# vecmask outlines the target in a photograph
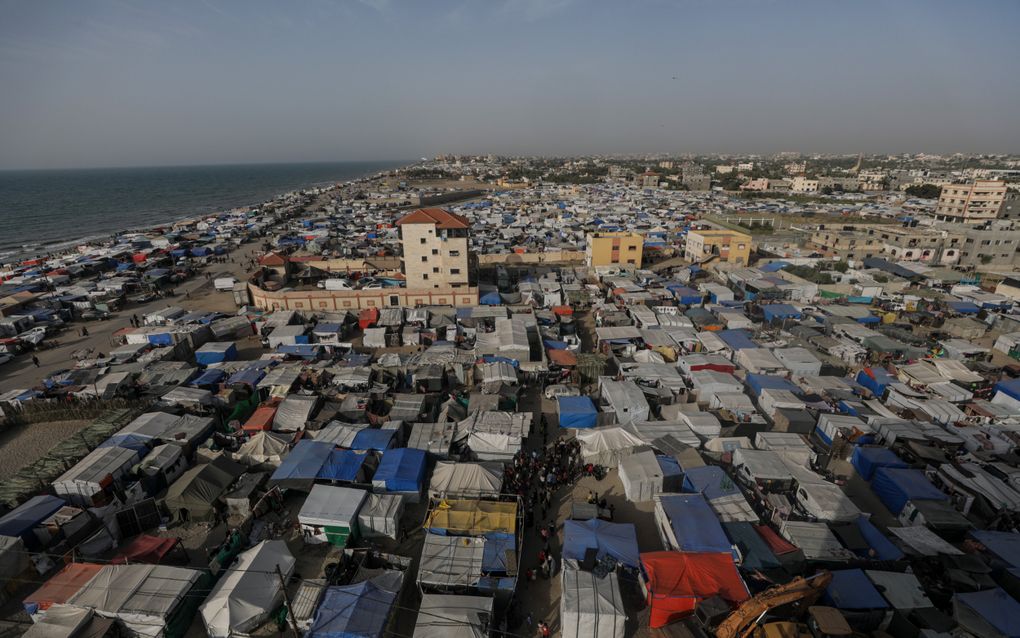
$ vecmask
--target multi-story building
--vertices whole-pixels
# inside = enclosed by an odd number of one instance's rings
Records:
[[[640,187],[646,189],[653,189],[658,188],[661,176],[660,174],[649,171],[646,172],[637,176],[637,182]]]
[[[423,208],[411,212],[396,222],[400,230],[402,249],[402,269],[408,289],[450,288],[465,288],[470,285],[469,258],[469,248],[470,222],[464,217],[441,208]]]
[[[819,176],[816,181],[818,182],[818,190],[821,191],[827,188],[833,191],[853,192],[858,190],[859,186],[857,177],[849,175],[841,176]]]
[[[995,221],[977,228],[968,228],[962,232],[963,236],[959,264],[966,266],[971,266],[978,269],[990,267],[1011,267],[1017,263],[1020,249],[1020,230],[1015,229],[1012,222]]]
[[[812,179],[802,176],[794,176],[791,181],[791,191],[797,193],[816,193],[819,189],[819,183],[817,179]]]
[[[733,165],[717,165],[714,170],[717,174],[722,175],[730,174],[736,171],[736,167]]]
[[[811,236],[811,246],[827,258],[838,259],[851,259],[856,260],[873,257],[883,253],[884,243],[882,239],[868,233],[866,229],[862,229],[854,226],[831,226],[821,225]]]
[[[1020,219],[1020,191],[1012,189],[1008,189],[1000,206],[997,219],[1014,220]]]
[[[587,267],[611,266],[616,265],[637,269],[641,267],[642,261],[644,237],[637,233],[622,231],[616,232],[588,233],[585,256]]]
[[[943,186],[935,214],[936,218],[942,221],[973,223],[996,219],[1007,193],[1007,188],[1005,182],[993,180],[976,180],[967,184],[951,184]]]
[[[878,170],[860,171],[857,177],[858,185],[858,189],[862,191],[883,191],[887,189],[888,185],[888,180],[887,175],[884,171]]]
[[[752,239],[751,235],[728,229],[710,229],[706,230],[692,230],[687,233],[685,249],[685,259],[694,262],[701,262],[713,256],[717,256],[719,262],[741,265],[747,265],[750,257]]]

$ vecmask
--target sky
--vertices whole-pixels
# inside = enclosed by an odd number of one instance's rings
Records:
[[[1020,86],[1014,66],[1020,55],[1020,2],[917,0],[773,0],[338,0],[266,1],[0,0],[0,169],[408,159],[445,153],[492,153],[510,155],[573,155],[615,153],[774,153],[1020,152]]]

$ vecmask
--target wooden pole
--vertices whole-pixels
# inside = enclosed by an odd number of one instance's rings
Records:
[[[278,577],[280,581],[281,587],[291,625],[296,637],[300,635],[292,605],[286,587],[286,583],[279,565],[278,563],[275,568]]]

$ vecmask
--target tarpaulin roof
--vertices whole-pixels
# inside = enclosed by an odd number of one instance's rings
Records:
[[[832,580],[827,588],[823,599],[826,603],[839,609],[854,610],[884,609],[888,607],[888,603],[867,576],[862,569],[832,570]]]
[[[881,467],[904,468],[908,467],[907,463],[898,456],[890,448],[870,446],[856,446],[851,457],[851,464],[865,480],[870,480],[877,469]]]
[[[732,350],[751,349],[760,347],[752,341],[750,333],[745,330],[739,329],[718,330],[715,334]]]
[[[87,563],[71,563],[62,569],[37,590],[23,600],[26,607],[34,606],[44,610],[55,604],[64,604],[87,583],[99,573],[103,567],[102,565]]]
[[[904,553],[890,540],[865,516],[860,516],[856,521],[857,528],[863,538],[875,553],[875,557],[879,560],[889,560],[894,561],[904,558]]]
[[[685,472],[684,477],[683,492],[699,493],[709,500],[741,493],[740,489],[721,467],[712,465],[691,468]]]
[[[223,380],[226,376],[226,374],[223,370],[217,369],[207,369],[189,383],[189,385],[195,386],[212,385],[216,384]]]
[[[748,373],[745,379],[745,383],[755,396],[759,396],[764,389],[786,390],[798,394],[801,392],[801,388],[786,378],[778,376],[752,373]]]
[[[464,499],[443,499],[430,514],[425,526],[429,530],[473,535],[484,534],[493,532],[514,533],[516,529],[517,515],[517,504],[513,502],[500,502]]]
[[[801,311],[788,304],[769,304],[761,306],[764,316],[764,321],[771,321],[776,319],[795,318],[800,318],[802,315]]]
[[[875,471],[871,486],[873,491],[886,506],[892,514],[897,515],[901,512],[906,503],[911,500],[947,500],[947,495],[934,486],[927,478],[922,470],[902,468],[882,467]]]
[[[371,581],[365,581],[352,585],[327,587],[305,638],[346,638],[383,636],[391,609],[396,599],[396,593],[382,588]]]
[[[357,481],[362,468],[367,458],[367,453],[351,450],[333,449],[319,470],[316,477],[320,479],[352,482]]]
[[[1000,559],[1004,561],[1012,567],[1020,568],[1020,534],[1013,532],[1007,532],[987,530],[972,530],[969,534],[990,552]]]
[[[980,308],[975,304],[971,302],[959,301],[951,301],[946,303],[953,311],[962,314],[975,314],[980,312]]]
[[[33,528],[49,517],[58,510],[67,504],[63,499],[50,495],[39,495],[33,497],[10,512],[0,518],[0,535],[18,537],[24,537],[31,534]]]
[[[625,634],[625,628],[627,617],[616,573],[613,572],[600,576],[593,572],[569,568],[565,568],[562,573],[562,595],[560,607],[560,617],[561,634],[563,638],[622,638]]]
[[[990,590],[971,593],[957,593],[953,599],[954,615],[961,626],[978,636],[1002,636],[1013,638],[1020,637],[1020,623],[1015,622],[1020,616],[1020,604],[1001,588],[997,587]]]
[[[181,541],[176,538],[163,538],[142,534],[125,546],[109,561],[113,564],[129,563],[144,563],[157,564]]]
[[[778,568],[782,566],[779,560],[762,537],[757,533],[751,523],[743,521],[723,522],[722,525],[730,540],[737,548],[742,559],[740,567],[746,570],[765,570]]]
[[[316,478],[321,468],[325,464],[335,447],[332,442],[305,440],[301,440],[281,462],[280,466],[273,474],[270,481],[276,483],[287,481],[311,481]]]
[[[640,559],[635,528],[633,524],[613,523],[594,518],[585,521],[565,520],[563,524],[564,537],[563,546],[563,557],[580,561],[584,560],[586,551],[591,548],[597,550],[597,556],[600,560],[604,554],[611,556],[621,563],[631,567],[638,567]]]
[[[420,492],[423,484],[426,467],[426,451],[412,448],[389,449],[383,453],[381,461],[373,477],[373,482],[383,483],[387,492]]]
[[[395,430],[366,428],[358,432],[355,436],[350,446],[351,449],[360,450],[386,450],[391,446]]]
[[[595,426],[597,422],[597,411],[594,404],[588,396],[573,396],[569,397],[558,397],[557,402],[560,428],[590,428]]]
[[[641,554],[642,565],[648,580],[650,614],[649,625],[653,628],[662,627],[693,612],[697,601],[716,595],[731,603],[743,602],[750,596],[735,566],[729,553],[650,552]]]
[[[781,556],[788,553],[796,552],[800,549],[775,532],[772,528],[765,525],[753,525],[754,529],[776,555]]]
[[[271,611],[282,602],[281,580],[275,571],[279,568],[284,580],[289,579],[296,562],[283,540],[267,540],[242,553],[234,564],[228,568],[199,609],[208,634],[217,638],[248,632],[267,620]]]
[[[576,366],[578,362],[577,357],[574,352],[566,349],[555,349],[551,348],[547,350],[547,356],[551,363],[561,366],[568,367]]]
[[[171,485],[163,501],[173,514],[187,509],[191,520],[199,521],[211,519],[219,499],[234,481],[245,471],[245,467],[223,456],[218,456],[208,463],[199,465],[186,471],[180,478]]]
[[[689,552],[731,552],[731,545],[716,515],[701,494],[680,494],[678,495],[664,495],[660,497],[659,504],[663,512],[667,517],[679,550]]]

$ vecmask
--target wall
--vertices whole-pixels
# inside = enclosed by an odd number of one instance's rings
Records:
[[[367,308],[412,307],[427,305],[466,306],[478,305],[478,287],[423,289],[389,288],[381,290],[337,291],[314,290],[269,292],[249,283],[248,289],[252,305],[265,310],[277,309],[315,311],[333,311],[358,310]]]
[[[333,273],[361,272],[377,270],[388,271],[396,273],[400,271],[400,258],[396,256],[385,256],[381,257],[372,257],[364,259],[319,259],[303,261],[301,263]]]
[[[546,252],[483,254],[477,255],[478,265],[523,264],[530,264],[584,262],[585,258],[585,253],[581,251],[552,251]]]

